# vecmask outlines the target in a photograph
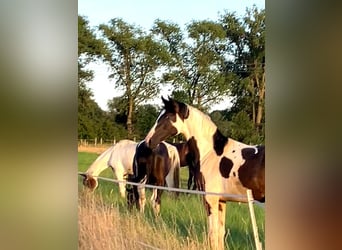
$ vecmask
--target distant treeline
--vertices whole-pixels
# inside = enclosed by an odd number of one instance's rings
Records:
[[[265,110],[265,11],[255,7],[246,10],[244,17],[237,17],[235,13],[226,12],[218,16],[217,20],[191,21],[183,31],[176,23],[157,19],[149,31],[144,31],[138,26],[130,24],[121,19],[113,18],[107,24],[103,24],[97,27],[90,27],[86,17],[78,16],[78,57],[79,78],[78,91],[78,139],[103,138],[130,138],[143,139],[153,124],[162,108],[144,103],[156,97],[160,97],[160,89],[166,84],[170,84],[173,88],[172,97],[196,107],[207,113],[211,106],[221,101],[225,97],[229,97],[232,101],[225,110],[208,113],[223,134],[242,142],[255,144],[264,143]],[[115,86],[125,90],[123,96],[114,98],[108,102],[108,111],[103,111],[92,98],[93,94],[85,83],[93,79],[95,73],[85,68],[89,63],[97,60],[103,62],[111,71],[110,77],[115,82]]]

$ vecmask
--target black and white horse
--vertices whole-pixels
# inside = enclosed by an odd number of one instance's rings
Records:
[[[232,197],[213,195],[204,195],[204,202],[207,213],[208,219],[209,240],[212,249],[224,249],[225,219],[226,201],[232,201],[247,202],[246,193],[247,189],[251,189],[254,199],[263,202],[265,201],[265,146],[251,146],[223,136],[217,127],[207,115],[192,106],[171,99],[167,100],[163,98],[164,108],[145,139],[149,147],[153,150],[160,142],[172,136],[182,133],[187,140],[191,140],[195,143],[197,152],[199,153],[199,169],[195,176],[196,180],[200,185],[199,189],[205,191],[210,192],[239,195]]]

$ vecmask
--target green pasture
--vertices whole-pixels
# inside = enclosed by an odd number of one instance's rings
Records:
[[[186,241],[187,237],[203,242],[206,238],[207,227],[206,222],[206,216],[202,200],[199,195],[187,194],[181,194],[176,198],[173,193],[164,192],[162,197],[161,210],[161,216],[157,219],[153,214],[152,208],[149,201],[151,194],[150,190],[147,190],[147,204],[144,215],[146,220],[152,225],[163,230],[169,230],[179,236],[180,241]],[[248,204],[231,203],[227,203],[226,216],[226,236],[225,240],[230,249],[255,249],[254,239]],[[122,199],[119,194],[117,184],[99,180],[99,187],[95,190],[94,195],[99,195],[107,203],[118,208],[124,215],[128,213],[125,199]],[[255,215],[257,220],[257,224],[259,232],[259,237],[264,247],[265,243],[265,216],[264,209],[254,204]],[[93,153],[78,152],[78,171],[85,172],[98,155]],[[187,188],[188,168],[181,168],[181,188]],[[111,169],[107,169],[100,174],[104,177],[113,178],[113,174]],[[82,178],[78,176],[79,188],[79,192],[83,192],[84,188],[82,184]]]

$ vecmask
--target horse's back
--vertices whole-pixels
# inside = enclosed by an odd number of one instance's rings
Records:
[[[133,141],[125,139],[120,141],[114,146],[110,158],[108,162],[108,165],[115,168],[118,164],[122,165],[127,169],[132,169],[133,158],[135,153],[137,143]]]
[[[115,146],[112,146],[110,147],[96,158],[94,162],[91,164],[86,172],[90,174],[92,174],[101,171],[106,168],[107,168],[107,163],[109,160],[114,147]]]

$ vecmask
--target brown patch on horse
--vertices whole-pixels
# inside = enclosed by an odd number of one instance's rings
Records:
[[[206,209],[207,215],[208,217],[211,213],[211,208],[210,204],[206,201],[204,201],[205,211]]]
[[[245,162],[238,170],[239,174],[239,178],[243,186],[252,190],[253,195],[254,199],[263,202],[265,201],[265,146],[257,146],[257,151],[253,148],[245,148],[241,150],[242,156],[245,160]]]
[[[223,203],[227,202],[225,201],[220,200],[219,203],[219,205],[218,210],[222,212],[223,210]]]
[[[83,181],[83,185],[87,187],[92,190],[94,190],[95,189],[97,185],[97,181],[92,177],[85,174],[82,174],[83,178],[84,178]]]
[[[159,180],[164,180],[169,171],[171,167],[168,161],[169,157],[168,149],[164,143],[158,144],[156,148],[152,150],[152,149],[148,147],[145,141],[137,145],[136,153],[134,157],[134,170],[135,182],[142,180],[147,174],[147,184],[155,184]]]
[[[226,157],[222,157],[220,161],[219,168],[221,176],[225,178],[229,178],[230,172],[233,166],[233,162],[228,158]]]
[[[228,137],[225,136],[217,129],[213,136],[213,141],[214,149],[217,155],[220,156],[223,154],[224,148],[228,141]]]
[[[136,152],[134,156],[133,164],[133,168],[134,178],[139,180],[139,181],[144,178],[144,177],[147,173],[147,169],[148,165],[151,165],[153,160],[152,149],[149,148],[146,144],[146,142],[141,142],[143,143],[138,144],[136,150]]]
[[[199,177],[200,167],[200,155],[197,143],[194,137],[191,137],[187,142],[183,143],[171,143],[172,145],[176,147],[179,155],[180,161],[180,165],[181,167],[188,166],[189,170],[188,187],[188,189],[190,189],[192,185],[192,179],[196,177]],[[197,182],[201,182],[199,181],[194,180],[193,190],[197,189]]]
[[[153,153],[154,161],[152,166],[149,166],[153,168],[151,172],[154,177],[160,180],[164,180],[168,173],[171,167],[168,161],[169,159],[169,155],[168,150],[165,144],[164,143],[160,143],[157,147],[157,148],[153,150]]]
[[[204,191],[204,178],[201,173],[200,170],[200,154],[199,149],[197,145],[197,140],[192,136],[187,142],[189,150],[189,153],[187,157],[187,161],[190,162],[189,169],[191,166],[191,171],[193,172],[195,184],[193,189],[196,189]]]
[[[176,147],[177,149],[180,161],[180,165],[181,167],[188,166],[188,162],[189,148],[187,142],[183,142],[185,143],[169,143],[172,145]]]

